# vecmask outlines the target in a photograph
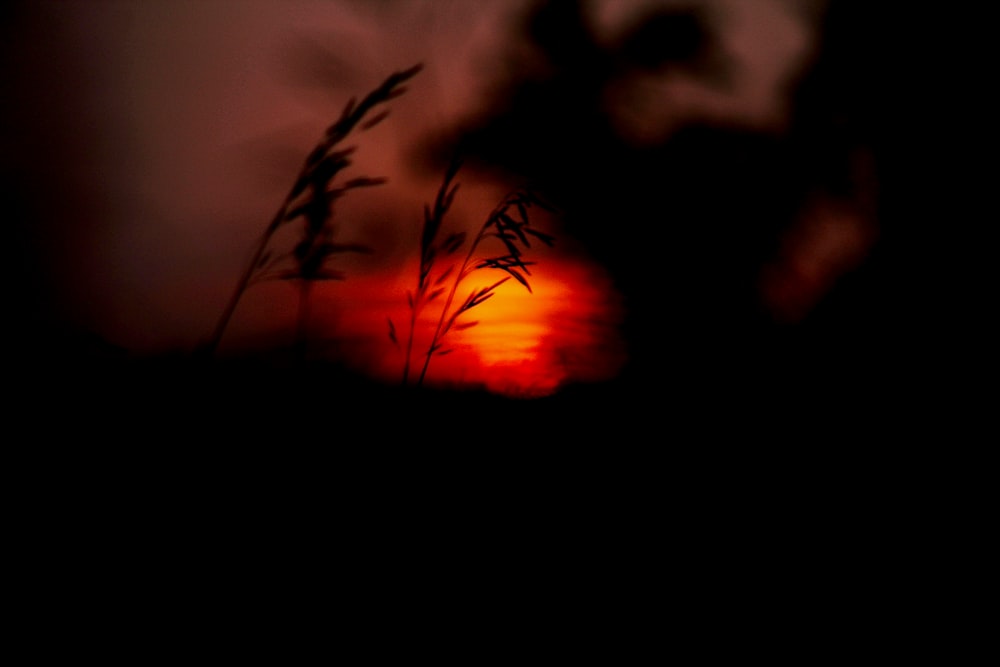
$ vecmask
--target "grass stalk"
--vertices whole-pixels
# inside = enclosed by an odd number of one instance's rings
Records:
[[[432,277],[438,260],[452,256],[466,241],[466,232],[454,232],[438,240],[445,216],[450,207],[459,186],[453,182],[462,165],[457,158],[447,169],[433,206],[425,206],[421,243],[420,269],[416,291],[407,293],[410,312],[410,327],[401,382],[405,387],[410,381],[414,342],[420,312],[447,291],[429,345],[423,355],[420,371],[415,384],[419,386],[424,383],[432,358],[452,351],[443,347],[443,341],[449,332],[467,329],[477,325],[477,321],[459,321],[460,316],[493,297],[498,287],[513,278],[531,292],[528,276],[532,274],[528,267],[536,263],[524,258],[525,251],[530,248],[530,236],[549,246],[553,245],[554,237],[530,227],[528,209],[535,204],[551,212],[552,208],[529,190],[515,190],[501,199],[479,229],[460,264],[452,263]],[[474,290],[457,308],[455,298],[460,286],[473,272],[485,269],[505,271],[506,276],[485,287]],[[496,239],[501,243],[505,252],[483,257],[477,253],[487,239]],[[390,318],[390,338],[396,343],[395,328]],[[443,286],[450,279],[450,287]]]
[[[418,64],[408,69],[394,72],[359,102],[351,98],[338,119],[328,127],[323,137],[308,154],[284,200],[258,241],[248,265],[241,275],[209,339],[201,350],[209,356],[214,355],[245,292],[258,281],[274,279],[306,281],[325,280],[344,280],[343,274],[328,267],[328,260],[337,254],[349,252],[371,252],[370,248],[357,244],[336,243],[332,221],[332,208],[335,201],[353,189],[381,185],[385,180],[365,177],[352,179],[340,186],[331,186],[336,177],[351,164],[350,157],[354,147],[339,149],[339,145],[356,129],[367,131],[385,119],[389,111],[383,110],[367,121],[366,116],[377,107],[403,94],[407,90],[403,84],[423,68]],[[302,238],[291,253],[274,253],[270,245],[276,232],[286,224],[299,218],[304,220]],[[307,299],[311,289],[301,289],[299,298]],[[300,319],[298,335],[305,335],[304,321]],[[281,264],[291,258],[292,268],[283,268]],[[307,312],[300,300],[300,318]]]

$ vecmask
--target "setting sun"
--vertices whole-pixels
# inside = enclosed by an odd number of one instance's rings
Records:
[[[614,377],[624,362],[625,350],[617,327],[621,317],[620,300],[599,268],[584,261],[549,258],[531,275],[531,293],[512,280],[497,288],[495,296],[468,313],[463,321],[476,325],[449,333],[429,363],[425,384],[438,387],[481,388],[506,396],[529,397],[552,395],[567,383],[600,381]],[[396,335],[401,343],[409,333],[406,291],[410,281],[407,275],[375,276],[355,277],[324,292],[324,306],[316,310],[351,312],[350,317],[333,318],[317,324],[325,337],[338,342],[330,347],[349,364],[376,379],[391,383],[400,383],[405,362],[403,345],[394,345],[387,333],[387,319],[400,324]],[[430,336],[440,311],[430,308],[418,319],[414,344],[414,359],[422,365]],[[492,278],[486,274],[468,285],[469,292]]]

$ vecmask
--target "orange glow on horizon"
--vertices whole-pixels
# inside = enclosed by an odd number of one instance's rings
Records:
[[[625,352],[619,329],[623,307],[601,268],[583,260],[545,257],[528,277],[531,293],[513,279],[498,287],[494,296],[463,314],[458,323],[478,323],[468,328],[450,331],[442,340],[442,354],[432,355],[423,384],[428,387],[485,389],[499,395],[527,398],[552,395],[568,383],[613,379],[625,361]],[[316,327],[330,340],[333,353],[355,369],[383,382],[398,384],[402,379],[410,322],[406,291],[413,288],[416,267],[412,263],[405,274],[355,276],[318,294]],[[418,378],[444,302],[444,295],[423,310],[416,326],[409,374],[412,385]],[[503,277],[501,271],[476,271],[458,286],[455,301]],[[388,319],[393,321],[399,346],[393,344],[388,334]]]

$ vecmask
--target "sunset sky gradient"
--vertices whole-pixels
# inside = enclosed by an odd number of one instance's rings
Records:
[[[432,200],[441,178],[439,155],[460,128],[474,136],[494,114],[520,118],[514,90],[559,77],[560,49],[578,47],[528,35],[532,0],[443,1],[439,0],[178,0],[75,2],[40,0],[6,9],[7,86],[17,103],[5,116],[11,141],[8,170],[18,182],[19,242],[31,261],[29,306],[39,322],[90,334],[137,357],[195,349],[211,331],[254,247],[307,152],[350,98],[363,95],[394,71],[424,63],[383,123],[359,137],[350,176],[386,177],[386,185],[348,196],[337,209],[340,240],[371,245],[373,254],[344,259],[347,281],[321,285],[314,305],[313,344],[363,372],[392,383],[402,364],[386,333],[386,319],[406,322],[406,290],[414,287],[423,206]],[[647,161],[694,125],[782,147],[796,126],[797,85],[820,60],[826,1],[750,0],[595,0],[578,5],[587,47],[603,79],[588,95],[615,151]],[[625,326],[657,279],[656,247],[696,262],[697,255],[669,246],[671,238],[695,244],[718,237],[698,230],[681,184],[682,214],[693,220],[677,237],[662,232],[673,212],[631,208],[605,221],[621,237],[653,228],[634,267],[624,260],[620,246],[599,239],[576,210],[539,217],[537,227],[557,237],[555,248],[539,247],[530,295],[513,281],[475,314],[481,324],[462,333],[455,354],[433,361],[429,383],[465,383],[512,395],[550,394],[565,382],[612,379],[670,311],[637,319],[641,344]],[[775,229],[753,248],[761,257],[738,278],[756,294],[755,316],[780,325],[803,321],[844,276],[863,264],[880,237],[871,146],[852,138],[837,155],[836,176],[806,187],[783,207],[777,189],[765,205],[746,212],[747,223]],[[265,344],[284,345],[294,331],[295,291],[283,283],[254,286],[244,295],[221,349],[227,355]],[[482,160],[465,170],[448,226],[472,231],[517,178],[510,170],[490,169],[490,143]],[[667,66],[637,65],[650,47],[630,36],[635,20],[659,11],[682,17],[662,29],[680,40]],[[728,240],[703,256],[727,262],[721,272],[681,269],[683,262],[664,260],[662,278],[675,290],[687,283],[710,294],[734,270]],[[751,146],[677,173],[691,183],[717,165],[732,184],[740,161],[758,149]],[[596,153],[589,188],[625,176]],[[706,207],[729,220],[733,204],[724,191]],[[783,166],[769,182],[751,165],[761,183],[779,183],[796,168]],[[677,168],[665,162],[663,186]],[[569,192],[552,172],[557,195]]]

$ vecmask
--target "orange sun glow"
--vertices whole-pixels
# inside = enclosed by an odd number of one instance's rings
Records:
[[[528,398],[552,395],[568,383],[601,381],[615,377],[625,360],[625,351],[618,329],[621,319],[621,302],[601,269],[585,261],[549,257],[529,277],[532,293],[512,280],[500,286],[493,297],[460,316],[459,323],[477,322],[469,328],[451,331],[443,338],[441,352],[430,357],[423,385],[432,387],[481,388],[504,396]],[[413,267],[405,274],[356,276],[324,293],[322,311],[342,313],[323,323],[322,327],[336,343],[339,353],[350,366],[388,384],[401,382],[411,327],[406,293],[417,270]],[[426,359],[426,351],[444,303],[434,302],[425,309],[416,323],[409,373],[411,384],[415,382]],[[470,276],[458,289],[457,298],[499,279],[485,271]],[[393,321],[398,345],[388,335],[388,321]]]

